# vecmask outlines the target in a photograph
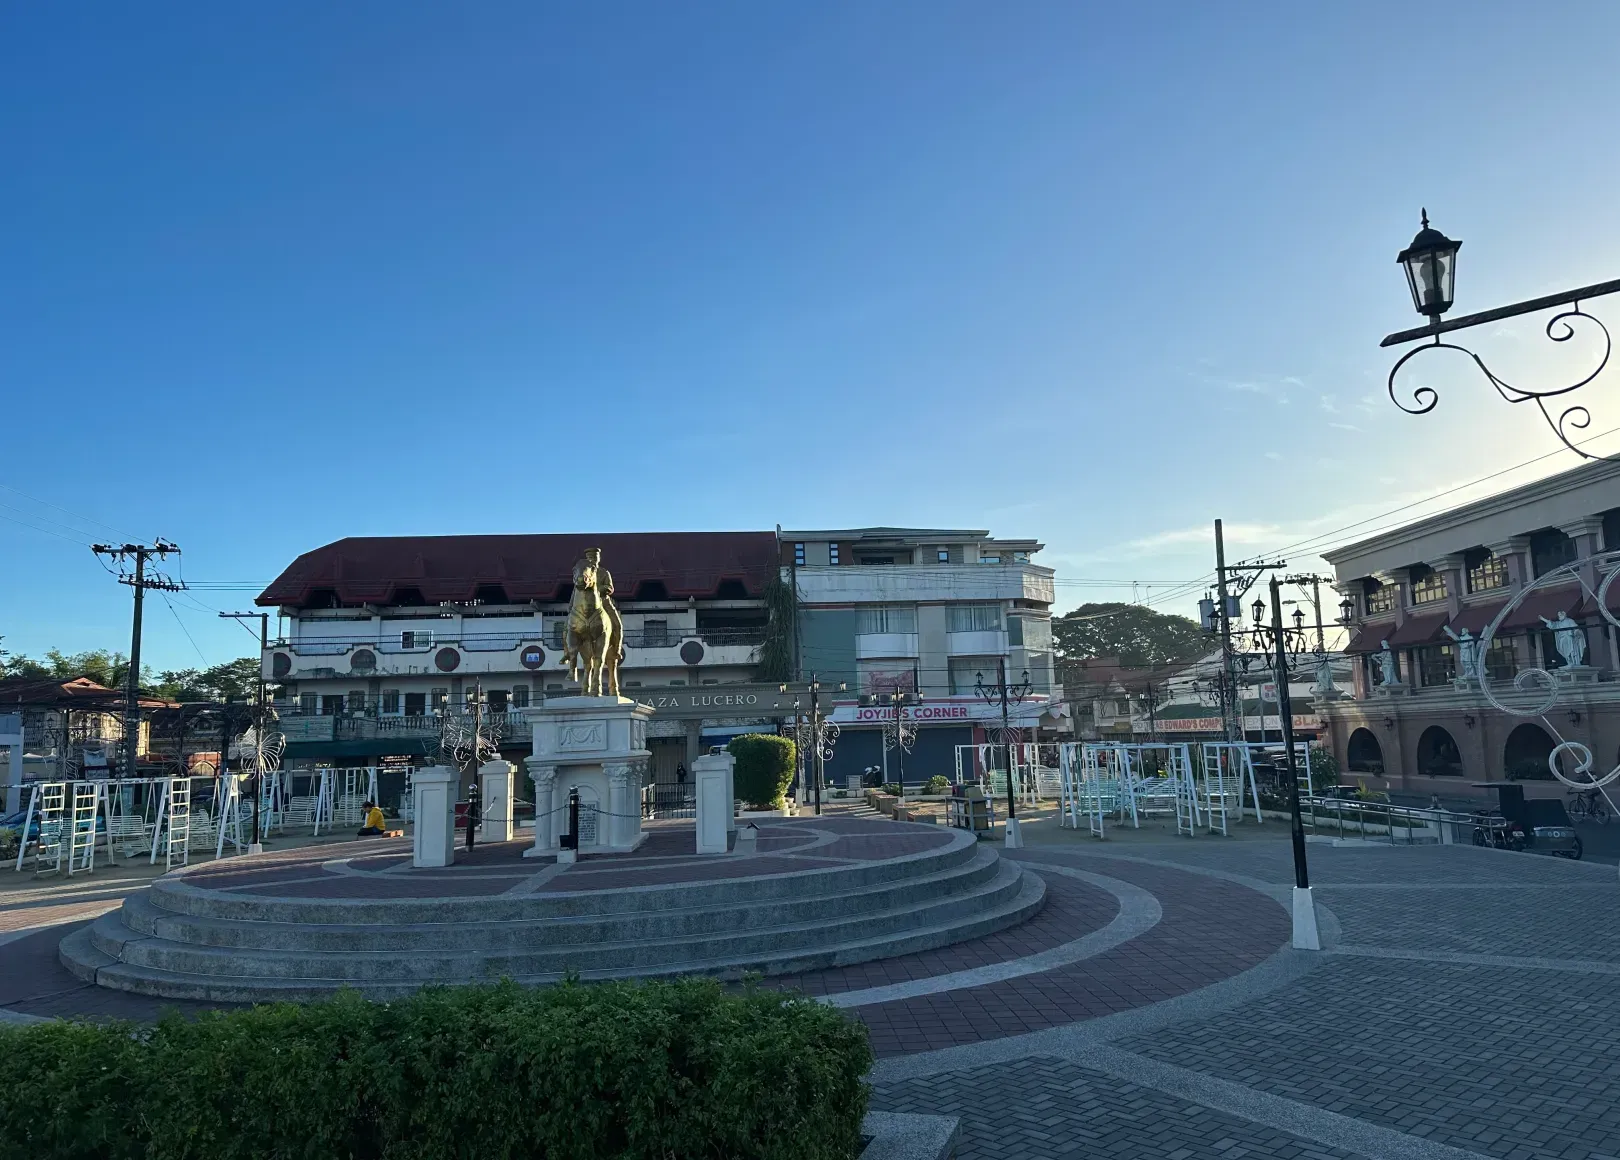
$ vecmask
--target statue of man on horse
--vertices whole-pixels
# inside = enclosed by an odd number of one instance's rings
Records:
[[[573,569],[573,589],[564,641],[563,661],[569,668],[571,678],[580,683],[582,696],[619,696],[619,669],[624,654],[622,621],[613,599],[614,586],[611,574],[601,566],[601,548],[587,548]]]

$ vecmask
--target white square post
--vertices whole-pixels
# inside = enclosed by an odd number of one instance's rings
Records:
[[[479,767],[482,819],[482,840],[489,842],[509,842],[513,836],[513,788],[515,777],[515,765],[504,760],[490,760]]]
[[[455,835],[455,806],[460,776],[454,768],[440,765],[417,770],[412,777],[414,822],[413,843],[413,867],[443,867],[453,864]]]
[[[700,756],[693,761],[693,774],[696,790],[696,852],[700,854],[727,853],[729,833],[735,829],[734,758],[728,753]]]

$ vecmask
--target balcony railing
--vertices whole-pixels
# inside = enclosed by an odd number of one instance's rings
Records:
[[[311,713],[293,709],[279,711],[278,728],[289,742],[389,740],[413,740],[436,739],[442,735],[446,715],[436,714],[409,715],[365,712],[333,714]],[[520,709],[507,712],[493,712],[482,715],[485,727],[497,731],[501,740],[528,741],[532,739],[532,728]],[[465,731],[471,734],[472,714],[454,714]]]
[[[388,653],[429,654],[439,647],[460,647],[467,651],[510,651],[528,643],[538,643],[553,650],[562,648],[561,634],[548,626],[544,633],[500,634],[499,641],[484,634],[435,634],[430,645],[401,650],[397,633],[378,638],[374,635],[336,640],[321,638],[302,639],[280,638],[270,642],[266,648],[288,650],[299,656],[340,656],[357,648],[368,648]],[[662,630],[631,629],[625,632],[625,646],[632,649],[677,647],[685,641],[696,640],[713,647],[736,645],[754,646],[764,643],[766,632],[764,627],[685,629],[670,627]],[[501,648],[491,649],[491,643],[499,643]]]

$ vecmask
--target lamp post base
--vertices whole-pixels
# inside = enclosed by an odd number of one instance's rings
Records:
[[[1294,887],[1292,893],[1292,936],[1291,945],[1296,949],[1320,951],[1321,947],[1317,918],[1311,888]]]
[[[1024,847],[1021,835],[1020,820],[1016,818],[1008,818],[1005,824],[1004,848],[1009,849],[1020,849]]]
[[[264,844],[255,842],[248,845],[247,852],[250,856],[264,853]]]

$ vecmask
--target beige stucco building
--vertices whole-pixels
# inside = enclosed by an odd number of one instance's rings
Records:
[[[1596,462],[1495,495],[1330,552],[1353,636],[1346,650],[1355,657],[1353,698],[1322,707],[1340,768],[1397,792],[1448,797],[1485,796],[1470,783],[1512,777],[1562,793],[1546,770],[1547,755],[1561,739],[1587,744],[1605,773],[1620,759],[1620,658],[1614,629],[1596,604],[1606,565],[1620,564],[1620,535],[1620,463]],[[1459,671],[1459,636],[1476,638],[1506,610],[1482,663],[1492,690],[1503,700],[1515,677],[1529,668],[1549,669],[1558,681],[1559,703],[1543,717],[1517,717],[1493,707],[1477,683]],[[1563,613],[1576,623],[1585,654],[1583,666],[1567,666],[1547,623]],[[1509,606],[1536,579],[1574,561],[1576,574]],[[1620,608],[1619,584],[1606,597],[1610,613]],[[1385,683],[1384,642],[1397,679]]]

